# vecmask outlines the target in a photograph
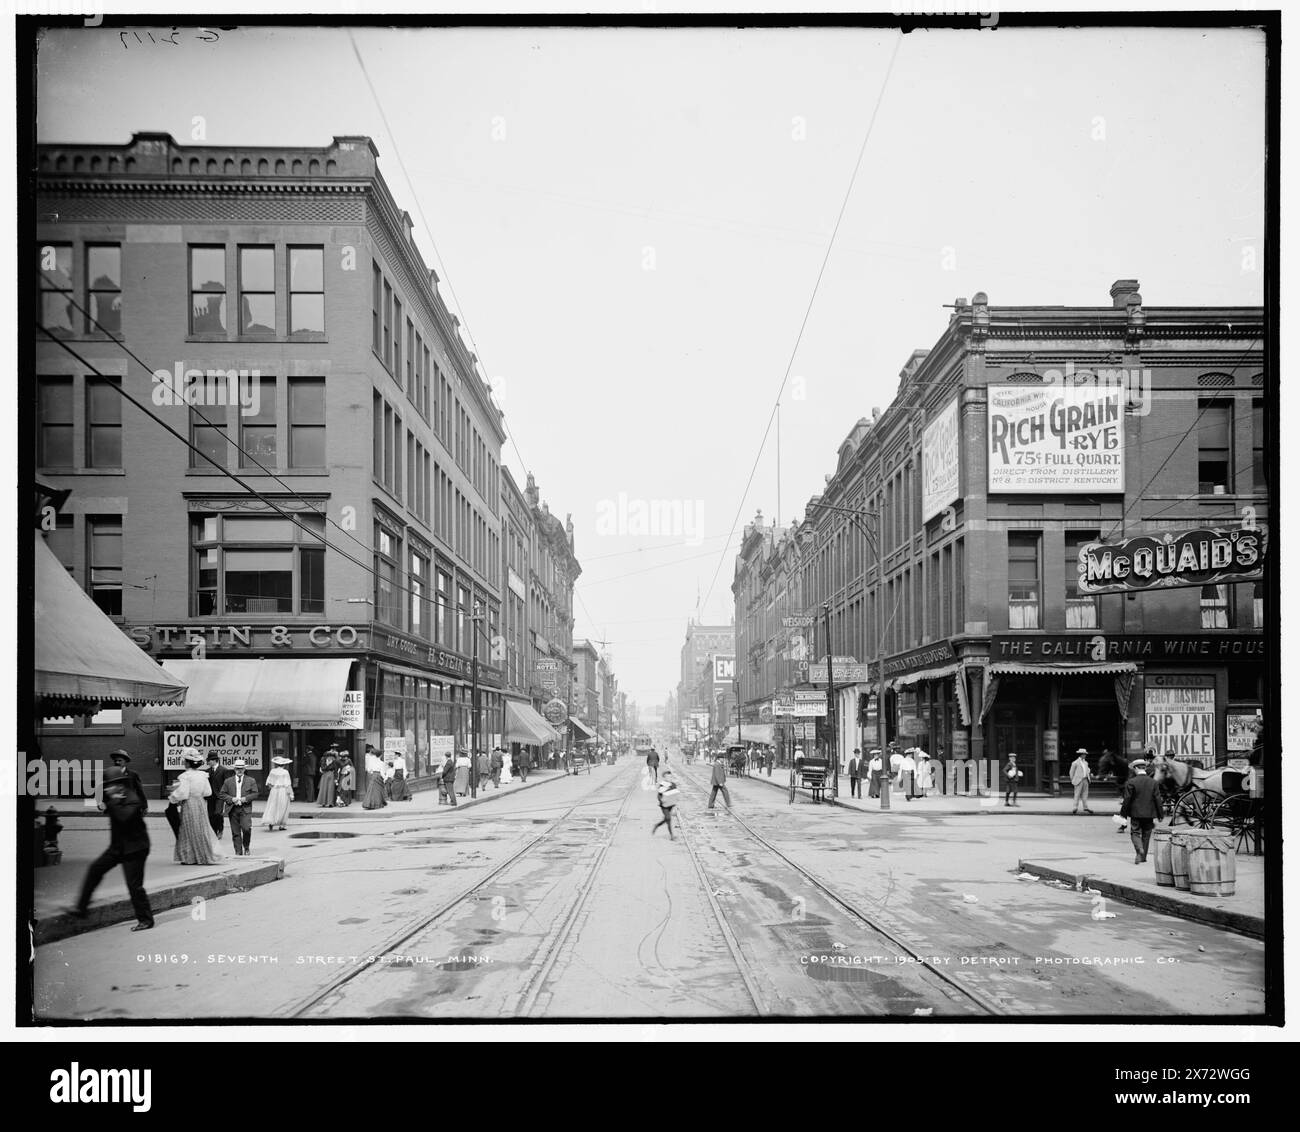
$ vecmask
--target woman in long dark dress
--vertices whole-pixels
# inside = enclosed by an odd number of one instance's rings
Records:
[[[321,766],[322,770],[317,798],[317,805],[323,807],[333,807],[336,802],[336,778],[337,754],[334,749],[329,749],[321,760]]]
[[[354,799],[356,788],[356,770],[347,754],[343,754],[339,759],[336,774],[338,801],[339,807],[349,807]]]
[[[383,772],[384,762],[372,750],[368,750],[365,757],[365,766],[367,781],[366,792],[362,803],[363,809],[370,810],[384,808],[387,804],[386,792],[384,787]]]

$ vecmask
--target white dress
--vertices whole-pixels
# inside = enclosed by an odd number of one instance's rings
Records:
[[[267,802],[262,817],[264,827],[273,828],[285,825],[292,798],[292,781],[289,772],[282,767],[278,766],[267,775],[266,782],[268,793]]]

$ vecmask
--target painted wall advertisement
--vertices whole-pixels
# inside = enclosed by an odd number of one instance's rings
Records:
[[[1205,767],[1215,766],[1215,677],[1207,674],[1181,674],[1171,675],[1147,673],[1145,679],[1145,742],[1160,754]]]
[[[1124,410],[1126,395],[1122,388],[1082,386],[1015,386],[988,386],[987,454],[989,493],[1068,494],[1122,493],[1124,489]]]
[[[922,491],[923,521],[928,521],[959,496],[960,447],[959,408],[958,399],[954,398],[925,428],[922,437]]]
[[[223,767],[231,767],[237,758],[244,758],[249,769],[256,770],[262,769],[262,736],[260,730],[191,729],[193,730],[163,730],[163,765],[166,770],[185,770],[180,753],[187,748],[196,748],[204,757],[213,752],[219,754]]]

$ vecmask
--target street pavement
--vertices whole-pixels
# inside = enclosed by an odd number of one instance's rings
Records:
[[[643,766],[627,761],[467,808],[392,806],[373,815],[292,822],[287,834],[254,833],[254,851],[272,841],[284,860],[284,880],[212,901],[198,919],[188,907],[161,913],[154,931],[133,936],[119,925],[36,948],[37,1012],[45,1019],[687,1018],[837,1016],[1118,1018],[1258,1015],[1263,1009],[1263,942],[1018,875],[1028,851],[1051,857],[1077,852],[1080,839],[1120,838],[1103,818],[1062,821],[1054,814],[894,813],[883,819],[845,807],[794,804],[766,782],[730,780],[736,814],[706,810],[708,767],[673,764],[684,790],[677,841],[650,830],[660,814]]]

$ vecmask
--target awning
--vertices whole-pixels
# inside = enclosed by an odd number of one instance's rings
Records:
[[[1111,675],[1115,677],[1117,699],[1123,718],[1127,720],[1127,705],[1137,667],[1134,662],[1117,661],[1080,664],[1030,664],[1018,662],[997,662],[986,667],[984,671],[984,689],[980,717],[981,721],[987,717],[997,696],[1001,677],[1011,675],[1059,676],[1084,675]]]
[[[729,728],[724,739],[724,745],[740,743],[752,743],[769,746],[774,745],[773,724],[747,723],[741,726],[739,740],[737,736],[737,730],[734,726]]]
[[[80,587],[38,534],[35,540],[34,608],[35,622],[35,695],[48,701],[39,710],[46,717],[100,710],[101,704],[184,704],[187,692],[185,680],[165,671],[123,633]]]
[[[575,736],[580,741],[592,739],[596,739],[596,733],[584,723],[575,717],[570,716],[569,721],[574,730]]]
[[[527,745],[541,745],[554,740],[556,736],[555,729],[540,716],[530,705],[507,699],[505,703],[504,739],[508,742],[518,742]]]
[[[245,659],[167,660],[163,666],[170,674],[189,683],[190,692],[183,707],[151,707],[144,710],[137,721],[138,725],[205,724],[237,724],[332,729],[344,726],[341,718],[352,658],[267,658]]]

